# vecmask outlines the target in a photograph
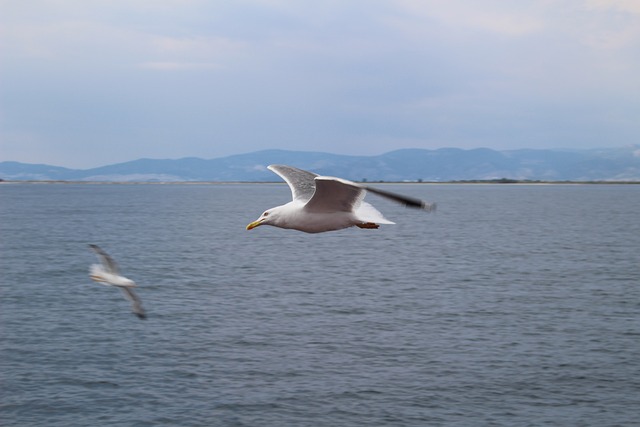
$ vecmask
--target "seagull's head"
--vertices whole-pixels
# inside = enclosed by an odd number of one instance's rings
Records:
[[[278,227],[282,226],[284,219],[284,213],[286,210],[285,205],[281,206],[278,206],[267,210],[256,220],[247,225],[246,229],[250,230],[259,226],[264,225],[270,225]]]

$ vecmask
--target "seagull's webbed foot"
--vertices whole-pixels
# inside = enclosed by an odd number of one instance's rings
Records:
[[[371,222],[367,222],[365,223],[360,223],[356,224],[356,226],[362,229],[378,229],[379,227],[379,225]]]

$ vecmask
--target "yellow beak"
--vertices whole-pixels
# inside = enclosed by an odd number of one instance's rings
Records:
[[[262,222],[261,220],[258,220],[251,223],[246,226],[246,230],[250,230],[259,226],[263,223]]]

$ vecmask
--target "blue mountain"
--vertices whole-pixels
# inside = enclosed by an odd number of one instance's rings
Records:
[[[292,165],[324,175],[338,176],[357,181],[446,181],[503,179],[561,181],[640,181],[640,144],[621,148],[581,150],[557,150],[525,149],[500,151],[484,148],[466,150],[454,148],[445,148],[433,150],[417,149],[402,149],[375,156],[353,156],[316,152],[277,150],[267,150],[213,159],[190,158],[174,159],[142,159],[84,170],[72,169],[48,165],[13,162],[0,162],[0,178],[6,180],[116,181],[120,182],[135,181],[218,181],[222,182],[245,181],[257,182],[279,181],[278,177],[266,169],[267,165],[276,163]]]

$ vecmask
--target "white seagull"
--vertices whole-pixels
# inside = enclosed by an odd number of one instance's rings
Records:
[[[255,221],[247,225],[247,231],[262,225],[269,225],[281,228],[297,230],[310,233],[316,233],[337,230],[354,226],[365,229],[377,229],[380,224],[393,224],[371,205],[362,201],[367,191],[392,200],[410,207],[422,209],[429,212],[435,210],[435,205],[413,198],[382,190],[339,178],[322,176],[290,166],[280,165],[269,165],[269,169],[281,177],[290,186],[293,201],[267,210]]]
[[[90,243],[89,246],[96,254],[101,263],[91,265],[90,270],[90,278],[99,283],[109,286],[114,286],[121,289],[127,299],[132,302],[132,311],[141,319],[145,319],[146,315],[144,309],[142,308],[141,301],[135,293],[132,288],[137,286],[134,281],[119,274],[119,271],[116,263],[109,255],[98,246]]]

